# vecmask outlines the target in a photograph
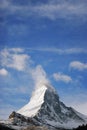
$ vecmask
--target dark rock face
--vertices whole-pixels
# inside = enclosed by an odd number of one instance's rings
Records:
[[[41,108],[38,112],[38,114],[34,117],[37,119],[41,121],[42,122],[46,123],[46,120],[54,121],[62,123],[65,123],[63,122],[67,123],[69,119],[74,119],[79,121],[77,122],[83,122],[84,124],[84,120],[77,115],[71,107],[66,107],[61,101],[60,103],[59,97],[57,93],[49,90],[46,90],[44,97],[44,102],[41,107]]]
[[[0,124],[0,130],[15,130],[13,129],[8,127],[2,124]]]
[[[87,124],[85,125],[80,126],[77,128],[72,130],[87,130]]]
[[[15,112],[14,110],[10,115],[9,118],[11,121],[13,125],[22,125],[26,123],[26,125],[31,125],[29,124],[33,125],[37,125],[36,126],[40,124],[33,118],[26,117],[20,114]]]
[[[41,107],[41,108],[38,113],[37,116],[38,118],[39,116],[40,120],[42,119],[43,120],[48,119],[49,120],[53,120],[57,121],[58,119],[57,117],[57,113],[60,113],[61,111],[59,99],[58,95],[55,93],[54,92],[54,95],[52,91],[47,90],[44,97],[44,102]]]

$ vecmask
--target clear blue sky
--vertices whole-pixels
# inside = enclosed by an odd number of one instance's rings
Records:
[[[0,118],[7,118],[9,114],[12,110],[17,110],[27,103],[29,101],[32,91],[34,87],[38,81],[38,77],[41,81],[48,79],[57,91],[59,95],[61,100],[66,104],[73,107],[80,112],[87,114],[87,1],[85,0],[43,0],[0,0]]]

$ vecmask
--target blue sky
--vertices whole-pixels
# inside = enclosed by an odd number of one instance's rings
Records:
[[[82,113],[87,115],[87,56],[87,0],[61,0],[63,1],[57,0],[37,0],[39,1],[33,0],[0,0],[0,62],[0,118],[7,118],[9,114],[12,110],[17,110],[27,103],[29,101],[32,91],[39,81],[50,82],[54,87],[57,91],[62,101],[69,106],[73,106],[77,110]]]

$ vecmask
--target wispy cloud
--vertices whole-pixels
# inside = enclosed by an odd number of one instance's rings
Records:
[[[40,87],[45,84],[48,84],[46,85],[50,84],[50,82],[47,77],[47,75],[45,71],[41,65],[37,65],[36,67],[32,69],[31,73],[34,81],[35,82],[35,86],[36,88]]]
[[[54,19],[62,18],[67,19],[78,17],[85,17],[83,16],[87,15],[87,13],[85,11],[87,10],[86,7],[85,3],[84,2],[82,3],[83,2],[79,3],[78,2],[75,4],[68,1],[66,2],[67,1],[61,2],[57,2],[57,0],[53,2],[52,1],[46,4],[43,4],[39,6],[37,6],[33,8],[34,12],[37,12],[38,15],[43,17],[47,17],[47,18],[55,20]]]
[[[37,1],[35,5],[34,2],[32,5],[31,2],[29,2],[24,5],[22,4],[21,6],[20,2],[14,4],[12,1],[4,0],[1,3],[1,8],[3,8],[3,9],[8,11],[5,13],[10,14],[16,14],[24,16],[24,15],[29,17],[30,16],[41,17],[45,17],[50,19],[53,20],[61,18],[68,19],[81,18],[79,19],[83,18],[86,19],[87,13],[87,4],[85,0],[82,1],[76,0],[76,2],[71,1],[67,1],[65,0],[62,2],[61,2],[58,0],[51,0],[44,3],[43,1],[38,4],[37,5]]]
[[[9,48],[8,51],[16,53],[20,53],[24,52],[24,49],[22,48]]]
[[[9,68],[13,68],[19,71],[23,71],[26,67],[27,61],[30,57],[26,54],[20,54],[21,51],[22,53],[22,49],[18,48],[13,48],[11,49],[3,49],[1,52],[1,62],[2,66],[8,67]]]
[[[6,69],[2,68],[1,70],[0,68],[0,74],[1,76],[5,76],[8,75],[8,71]]]
[[[83,63],[79,61],[72,61],[69,66],[70,66],[70,68],[76,69],[82,71],[82,70],[86,70],[87,68],[87,63]]]
[[[54,73],[53,76],[56,81],[61,81],[66,83],[70,83],[72,80],[73,79],[69,76],[61,73]]]
[[[33,51],[37,51],[48,52],[60,54],[60,55],[65,54],[80,54],[81,53],[86,54],[87,53],[87,49],[83,48],[73,48],[63,49],[51,47],[47,48],[42,47],[44,48],[38,47],[40,48],[27,48],[27,50]]]

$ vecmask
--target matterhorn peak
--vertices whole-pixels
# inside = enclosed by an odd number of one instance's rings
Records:
[[[16,112],[24,116],[31,118],[31,117],[36,119],[38,121],[42,123],[43,124],[55,126],[57,127],[68,128],[76,127],[82,124],[85,124],[87,121],[84,116],[83,116],[72,108],[71,107],[67,107],[64,103],[59,100],[59,97],[56,91],[50,84],[46,83],[42,84],[41,82],[38,87],[35,88],[34,92],[33,92],[30,100],[28,104],[27,104],[22,108],[18,111]]]
[[[25,116],[32,117],[36,115],[41,107],[41,106],[44,102],[44,97],[46,90],[53,91],[54,91],[52,87],[46,84],[39,84],[39,86],[35,88],[34,92],[33,92],[30,100],[28,104],[27,104],[22,108],[18,111],[18,113],[24,115]]]

